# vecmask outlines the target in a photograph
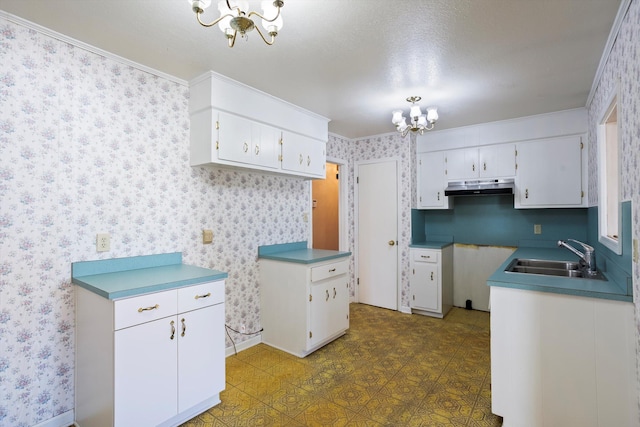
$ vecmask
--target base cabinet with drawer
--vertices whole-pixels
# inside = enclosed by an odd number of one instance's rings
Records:
[[[326,344],[343,335],[349,327],[349,299],[348,258],[340,258],[309,264],[303,264],[265,259],[260,259],[260,278],[261,308],[263,332],[262,339],[264,343],[299,357],[304,357]]]
[[[411,295],[410,302],[412,313],[422,314],[441,318],[445,316],[452,307],[453,303],[453,245],[448,245],[441,249],[410,248],[410,267],[411,271],[410,286]]]
[[[220,402],[219,394],[225,387],[224,310],[224,280],[115,300],[110,300],[80,287],[76,287],[76,424],[81,427],[143,426],[176,426]]]

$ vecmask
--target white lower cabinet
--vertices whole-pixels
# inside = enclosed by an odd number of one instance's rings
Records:
[[[349,326],[349,299],[348,260],[340,259],[307,264],[260,259],[260,287],[262,324],[263,328],[262,341],[266,344],[300,357],[304,357],[329,342],[343,335]]]
[[[154,426],[176,426],[220,402],[219,394],[225,387],[224,310],[224,281],[217,281],[113,301],[76,286],[76,424],[81,427]]]
[[[410,260],[411,276],[410,283],[411,297],[410,301],[412,312],[443,318],[452,307],[453,301],[453,244],[440,249],[432,249],[410,248]]]
[[[634,308],[632,303],[491,286],[491,370],[492,412],[503,417],[505,427],[546,427],[561,426],[606,427],[611,426],[638,427],[635,363]]]

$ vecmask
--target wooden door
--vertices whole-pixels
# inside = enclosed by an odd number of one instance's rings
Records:
[[[338,164],[326,163],[326,180],[314,180],[312,183],[313,213],[313,248],[318,249],[339,250],[339,169]]]

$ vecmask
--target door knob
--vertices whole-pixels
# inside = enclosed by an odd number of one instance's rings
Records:
[[[395,241],[394,240],[391,240],[387,243],[391,246],[394,246],[395,245]]]

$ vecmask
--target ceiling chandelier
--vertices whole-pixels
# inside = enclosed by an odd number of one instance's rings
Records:
[[[284,0],[264,0],[261,5],[263,10],[263,14],[253,11],[249,11],[249,5],[247,0],[223,0],[218,3],[218,9],[220,13],[220,17],[209,23],[206,23],[201,20],[201,16],[206,8],[210,6],[212,0],[186,0],[192,5],[192,10],[196,13],[198,22],[205,27],[211,27],[217,24],[227,38],[229,47],[233,47],[238,33],[243,38],[247,39],[247,34],[255,28],[260,36],[266,44],[272,45],[279,31],[283,25],[283,21],[280,11],[284,4]],[[267,39],[263,33],[254,22],[252,17],[261,18],[263,27],[271,39]]]
[[[410,131],[419,133],[421,135],[426,131],[433,129],[438,118],[437,108],[427,108],[427,112],[426,115],[422,114],[421,107],[416,103],[421,100],[421,96],[412,96],[405,99],[412,104],[409,115],[410,123],[406,124],[406,118],[401,114],[403,114],[402,110],[396,110],[392,112],[392,123],[396,125],[396,129],[401,133],[403,137]]]

